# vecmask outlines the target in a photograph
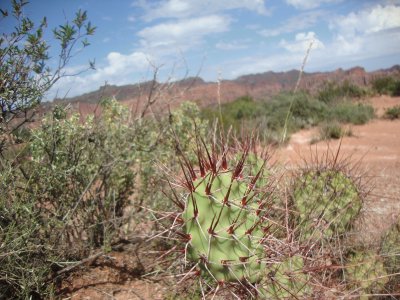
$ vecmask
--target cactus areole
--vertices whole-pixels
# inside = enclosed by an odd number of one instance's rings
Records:
[[[250,176],[243,176],[244,163],[247,154],[245,153],[233,170],[226,169],[227,164],[222,164],[222,168],[216,169],[216,161],[210,161],[209,165],[200,160],[203,175],[198,178],[192,177],[190,190],[185,199],[185,205],[182,215],[184,223],[184,231],[188,239],[187,258],[198,264],[203,272],[219,282],[243,282],[254,283],[259,281],[266,265],[261,261],[264,254],[262,242],[264,235],[265,220],[262,213],[264,204],[255,188],[256,182],[260,177],[264,164],[257,173]],[[210,166],[209,170],[205,170],[204,164]]]

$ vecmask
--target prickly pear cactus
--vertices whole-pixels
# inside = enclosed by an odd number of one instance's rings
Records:
[[[339,170],[328,170],[316,171],[310,170],[297,177],[294,187],[293,198],[295,208],[298,213],[296,220],[300,230],[300,239],[304,240],[310,238],[315,239],[319,239],[323,237],[328,239],[335,236],[344,234],[349,228],[352,222],[359,213],[362,205],[362,201],[356,185],[352,179]]]
[[[295,255],[284,260],[272,266],[268,266],[266,273],[266,279],[261,290],[261,294],[267,299],[303,299],[310,295],[312,290],[309,281],[310,279],[308,274],[303,273],[304,265],[304,261],[302,257],[298,255]]]
[[[385,270],[382,259],[377,254],[372,251],[356,251],[348,257],[345,267],[345,278],[352,288],[358,290],[361,298],[365,298],[364,294],[378,293],[382,291],[389,279]]]
[[[184,223],[184,230],[188,237],[188,259],[198,263],[202,270],[219,282],[231,282],[246,281],[253,283],[258,281],[265,266],[262,262],[263,254],[262,240],[264,236],[263,226],[265,226],[261,211],[262,202],[254,187],[257,180],[257,173],[251,178],[247,178],[243,173],[243,164],[244,160],[240,160],[238,164],[234,170],[212,168],[192,182],[191,189],[185,201],[185,206],[182,216]]]
[[[390,280],[389,284],[387,288],[390,292],[394,292],[400,290],[400,228],[400,218],[399,221],[393,225],[389,231],[385,235],[382,241],[380,255],[383,257],[386,270],[390,276]]]

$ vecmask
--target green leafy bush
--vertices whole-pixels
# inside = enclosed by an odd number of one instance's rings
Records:
[[[0,258],[0,262],[2,266],[0,283],[7,294],[23,295],[27,296],[33,293],[44,295],[54,288],[48,281],[54,271],[62,267],[61,261],[82,259],[94,248],[102,247],[107,250],[118,235],[124,216],[124,210],[134,189],[135,133],[129,123],[127,110],[115,102],[103,102],[101,118],[96,119],[90,115],[82,122],[79,115],[75,114],[68,118],[63,118],[57,111],[43,120],[42,127],[33,130],[29,146],[31,158],[23,162],[19,169],[10,165],[8,169],[1,172],[1,185],[0,202],[1,212],[0,252],[10,254]]]
[[[369,93],[364,89],[354,84],[353,84],[346,80],[341,83],[329,81],[325,83],[319,91],[317,96],[319,100],[323,102],[328,104],[345,99],[360,98],[364,97]]]
[[[374,110],[372,106],[360,103],[356,104],[349,102],[341,102],[331,108],[329,115],[329,119],[333,120],[337,120],[338,122],[345,123],[350,123],[356,125],[360,125],[366,123],[374,117]]]
[[[384,114],[384,117],[391,120],[399,119],[400,117],[400,105],[398,105],[387,109],[386,110]]]
[[[6,295],[17,295],[22,298],[28,298],[33,294],[51,296],[55,288],[52,277],[66,262],[83,259],[94,249],[101,248],[105,251],[110,251],[111,245],[124,236],[122,226],[130,223],[132,216],[137,224],[146,217],[137,212],[143,204],[155,208],[161,204],[160,198],[163,172],[160,171],[160,165],[174,171],[179,165],[177,159],[176,140],[180,140],[179,152],[185,152],[194,145],[191,139],[195,133],[204,134],[205,124],[198,118],[199,110],[193,103],[185,103],[170,116],[163,117],[158,121],[151,119],[136,119],[131,116],[127,108],[112,99],[101,102],[99,109],[101,112],[98,116],[90,115],[83,119],[77,113],[69,116],[61,109],[57,108],[44,119],[40,127],[32,131],[25,152],[30,157],[22,160],[18,168],[10,164],[0,171],[0,253],[9,253],[0,257],[0,286]]]
[[[225,129],[229,129],[231,126],[235,130],[239,131],[248,120],[254,120],[262,115],[262,107],[260,102],[254,101],[251,97],[247,96],[243,96],[231,102],[227,103],[221,105],[221,117],[218,107],[206,108],[202,110],[202,118],[207,119],[211,124],[214,120],[218,119],[221,124]],[[255,125],[255,122],[251,122],[251,124],[247,124],[246,128],[251,128],[252,125]]]
[[[392,96],[400,96],[400,79],[396,78],[392,76],[381,76],[383,77],[378,77],[373,80],[372,83],[373,90],[379,94],[384,94]]]
[[[315,125],[322,121],[327,116],[327,107],[325,104],[313,99],[308,93],[302,92],[304,93],[281,93],[276,96],[270,101],[263,103],[267,128],[272,130],[279,131],[283,129],[285,125],[288,112],[289,112],[288,125],[289,132],[293,132],[303,128],[307,128]]]
[[[319,131],[319,138],[315,138],[317,139],[313,142],[318,142],[319,140],[340,139],[341,137],[348,136],[352,136],[353,134],[351,128],[346,128],[338,122],[337,121],[333,121],[329,123],[324,123],[320,126]]]

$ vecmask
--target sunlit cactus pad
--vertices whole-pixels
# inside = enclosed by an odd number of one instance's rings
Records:
[[[198,263],[204,272],[209,272],[216,280],[228,282],[237,281],[244,281],[255,282],[259,280],[264,266],[262,262],[263,248],[261,242],[264,235],[262,214],[260,210],[262,205],[257,193],[253,191],[250,182],[235,176],[234,172],[225,170],[214,174],[210,171],[204,176],[193,181],[194,190],[187,197],[185,209],[182,216],[185,223],[184,230],[190,237],[188,253],[188,258]]]

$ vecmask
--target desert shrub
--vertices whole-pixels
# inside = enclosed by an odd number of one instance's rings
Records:
[[[2,267],[0,284],[7,294],[23,298],[33,294],[45,295],[55,288],[49,279],[54,272],[63,266],[62,261],[82,259],[94,248],[102,247],[107,251],[118,236],[120,227],[123,221],[123,212],[134,189],[135,134],[128,122],[128,115],[126,109],[114,102],[103,102],[101,118],[96,119],[91,115],[81,123],[80,116],[75,114],[65,119],[56,111],[45,118],[41,126],[33,131],[29,146],[30,160],[21,161],[21,170],[11,165],[1,172],[2,185],[0,196],[1,216],[0,251],[9,254],[0,258]]]
[[[232,126],[235,131],[253,132],[255,128],[261,133],[260,135],[265,141],[276,140],[281,140],[277,136],[281,135],[286,122],[286,118],[290,109],[288,121],[288,128],[290,132],[316,125],[326,117],[327,113],[325,104],[313,99],[308,93],[291,93],[283,92],[266,101],[255,101],[251,98],[247,97],[242,97],[230,103],[222,104],[221,110],[223,125],[226,129]],[[207,108],[202,111],[203,118],[210,120],[219,119],[219,113],[218,108]]]
[[[322,86],[318,92],[317,98],[321,101],[325,103],[332,103],[339,100],[355,98],[360,98],[364,97],[368,94],[367,90],[349,82],[347,80],[341,83],[329,81]]]
[[[332,122],[334,123],[325,123],[321,126],[319,131],[320,139],[324,140],[333,139],[338,139],[346,135],[346,132],[341,125],[337,122]]]
[[[149,119],[143,121],[144,123],[139,131],[141,143],[140,151],[137,154],[136,162],[140,171],[139,178],[140,189],[139,206],[146,200],[146,205],[159,209],[166,209],[172,204],[164,200],[164,194],[165,174],[163,170],[169,169],[172,173],[179,165],[178,155],[182,153],[188,153],[189,160],[193,161],[195,157],[192,152],[195,146],[195,137],[206,137],[208,130],[208,124],[207,120],[202,119],[200,109],[195,103],[189,102],[183,102],[178,108],[171,112],[169,116],[161,119],[159,123]],[[143,148],[143,144],[148,146]]]
[[[341,102],[331,108],[329,118],[332,120],[336,120],[342,123],[349,123],[357,125],[364,124],[374,117],[374,110],[372,106],[360,103],[356,104],[349,102]]]
[[[215,120],[218,119],[222,126],[226,129],[232,127],[236,130],[240,130],[242,125],[248,120],[254,120],[259,117],[262,113],[261,108],[261,103],[254,101],[252,97],[246,96],[242,96],[231,102],[227,103],[221,105],[221,116],[219,111],[219,107],[212,107],[206,108],[202,110],[201,117],[207,120],[211,123]],[[253,121],[251,125],[256,125]]]
[[[37,26],[24,12],[25,7],[30,3],[24,0],[12,0],[9,10],[3,7],[1,8],[0,22],[7,21],[12,29],[1,34],[0,43],[0,72],[1,76],[0,87],[0,155],[12,146],[11,136],[34,117],[34,110],[41,102],[44,94],[61,78],[67,75],[65,68],[72,58],[83,48],[89,45],[87,38],[95,33],[95,29],[88,20],[86,12],[79,10],[72,22],[68,22],[53,29],[54,39],[59,45],[58,63],[51,67],[49,52],[49,44],[44,38],[47,26],[47,22],[45,16]],[[77,50],[79,43],[82,48]],[[95,66],[91,63],[90,67]]]
[[[68,117],[64,110],[58,107],[42,121],[41,126],[30,132],[30,142],[22,149],[29,158],[22,159],[17,169],[11,162],[0,173],[0,252],[8,254],[0,256],[0,286],[6,295],[15,295],[21,298],[28,298],[32,295],[50,296],[55,288],[52,278],[67,262],[83,259],[94,249],[101,248],[106,252],[110,250],[112,245],[125,235],[121,228],[134,216],[136,224],[145,218],[138,211],[142,205],[157,207],[161,205],[158,201],[163,189],[161,166],[173,171],[179,164],[176,158],[178,152],[186,153],[191,148],[193,134],[205,134],[205,126],[198,117],[199,109],[193,103],[185,103],[169,116],[163,117],[158,121],[149,118],[136,119],[131,116],[127,108],[113,100],[103,100],[100,105],[100,115],[89,115],[83,120],[81,115],[73,114]]]
[[[384,114],[384,118],[391,119],[389,120],[399,119],[400,117],[400,105],[398,105],[387,109],[386,110]]]
[[[50,194],[37,194],[36,184],[43,184],[57,173],[57,164],[41,162],[40,166],[47,164],[49,172],[43,172],[43,178],[35,175],[44,170],[29,159],[33,157],[29,143],[30,139],[35,139],[26,125],[35,115],[35,110],[41,102],[45,93],[61,78],[67,75],[65,68],[75,54],[90,44],[86,38],[94,34],[95,29],[88,20],[86,11],[78,11],[73,20],[53,29],[53,37],[60,47],[57,57],[57,64],[49,63],[49,45],[45,39],[47,26],[46,17],[37,26],[25,13],[25,8],[30,2],[23,0],[12,0],[8,8],[0,7],[0,22],[8,22],[10,29],[2,33],[0,40],[0,207],[0,299],[28,299],[50,297],[54,294],[54,286],[48,277],[59,267],[58,262],[62,260],[64,254],[58,244],[52,244],[55,240],[59,240],[63,233],[50,231],[55,225],[60,226],[61,219],[57,219],[64,208],[62,201],[55,204],[45,200],[55,196]],[[56,144],[47,146],[48,154],[57,153],[52,151]],[[71,186],[66,186],[65,192],[71,193]],[[54,185],[48,188],[52,192],[57,189]],[[76,171],[64,169],[66,173]],[[54,184],[59,178],[53,177]],[[53,135],[53,142],[58,138]],[[51,161],[58,160],[53,157]],[[37,177],[41,181],[36,182]]]
[[[103,101],[101,117],[95,118],[90,114],[84,122],[80,122],[80,116],[75,114],[66,119],[58,119],[55,115],[49,116],[44,120],[40,129],[34,131],[30,145],[32,158],[29,166],[31,173],[30,191],[38,196],[35,203],[47,219],[48,242],[63,245],[67,247],[64,251],[72,256],[83,257],[90,249],[103,246],[108,247],[121,224],[124,209],[130,195],[134,189],[134,172],[132,168],[135,162],[136,145],[135,128],[129,121],[129,115],[127,109],[113,101]]]
[[[392,96],[400,96],[400,79],[392,77],[393,76],[381,76],[383,77],[378,77],[373,80],[372,82],[372,86],[373,90],[379,94],[384,94]]]

